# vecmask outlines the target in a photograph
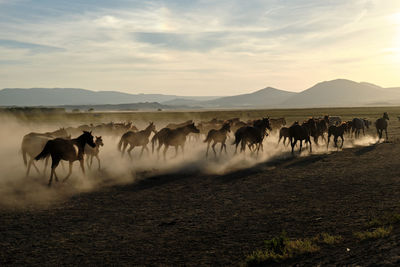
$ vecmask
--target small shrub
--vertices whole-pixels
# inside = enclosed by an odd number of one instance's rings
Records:
[[[361,240],[374,239],[382,238],[388,236],[392,231],[393,227],[391,226],[387,227],[380,227],[372,231],[356,232],[355,231],[354,236]]]
[[[375,227],[387,225],[395,224],[400,222],[400,214],[396,213],[386,213],[384,214],[378,218],[374,218],[369,221],[366,225],[369,227]]]

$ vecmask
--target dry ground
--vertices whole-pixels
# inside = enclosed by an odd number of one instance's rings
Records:
[[[364,147],[349,148],[339,152],[276,160],[262,163],[250,168],[223,175],[206,175],[197,170],[173,173],[151,177],[129,185],[102,188],[94,192],[78,194],[62,202],[46,208],[29,207],[22,209],[0,208],[0,262],[4,265],[28,265],[32,266],[79,265],[236,265],[243,263],[247,255],[263,246],[263,242],[286,231],[290,238],[312,237],[323,232],[343,236],[343,242],[330,246],[322,246],[320,251],[285,261],[283,265],[400,265],[400,223],[393,222],[393,231],[388,237],[362,241],[354,237],[353,232],[371,229],[367,225],[373,218],[380,218],[385,214],[400,214],[400,161],[399,122],[391,121],[390,142]]]

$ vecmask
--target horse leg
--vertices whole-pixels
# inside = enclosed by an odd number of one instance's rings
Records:
[[[83,173],[85,175],[84,161],[82,158],[80,161],[80,165]]]
[[[43,174],[45,174],[47,166],[48,166],[48,163],[50,156],[47,156],[45,160],[45,165],[43,170]]]
[[[185,144],[183,143],[181,146],[182,154],[183,159],[184,157],[184,148]]]
[[[341,147],[339,148],[343,148],[344,140],[343,134],[339,137],[341,137],[342,141]]]
[[[54,175],[58,181],[57,175],[56,177],[55,169],[58,165],[60,161],[60,159],[56,158],[52,158],[51,172],[50,177],[48,184],[49,188],[50,187],[52,182],[53,176]]]
[[[142,157],[144,149],[144,147],[143,145],[139,156],[140,159]]]
[[[147,145],[148,144],[144,145],[144,147],[146,151],[148,154],[149,156],[150,154],[150,152],[147,146]]]
[[[26,177],[28,177],[31,166],[34,159],[35,158],[31,158],[28,163],[27,168]]]
[[[219,152],[220,155],[220,157],[223,151],[224,146],[224,142],[221,142],[220,154]]]
[[[215,140],[212,146],[213,152],[214,152],[214,156],[217,157],[217,155],[215,149],[216,143]]]
[[[163,153],[164,161],[166,160],[166,153],[169,146],[170,145],[167,145],[165,144]]]
[[[90,155],[87,155],[86,157],[87,163],[87,167],[90,168],[89,164],[90,160],[89,161]]]
[[[62,182],[65,182],[70,176],[72,172],[72,168],[73,162],[71,161],[69,161],[69,171],[67,175],[63,180]]]
[[[208,155],[210,145],[210,143],[209,141],[207,145],[206,157],[207,159]]]
[[[297,139],[294,140],[294,142],[292,138],[290,139],[292,150],[292,155],[294,155],[294,148],[297,142]]]
[[[327,148],[328,150],[330,139],[330,134],[328,134],[327,141]]]
[[[308,139],[308,140],[310,147],[310,154],[312,151],[312,145],[310,139]],[[306,139],[306,141],[307,141],[307,140]]]
[[[227,156],[227,154],[226,143],[224,142],[223,141],[224,149],[224,150]]]
[[[386,142],[388,139],[387,128],[383,129],[385,130],[386,138]]]
[[[121,152],[121,156],[122,158],[128,145],[128,143],[126,142],[124,142],[123,145]]]
[[[135,146],[131,145],[130,144],[130,148],[127,150],[128,156],[129,154],[130,159],[132,159],[131,151],[133,150]]]
[[[301,154],[302,150],[302,140],[298,140],[300,141],[300,145],[299,154]]]
[[[99,171],[101,167],[100,160],[100,159],[98,155],[94,156],[97,158],[98,162],[98,169]]]

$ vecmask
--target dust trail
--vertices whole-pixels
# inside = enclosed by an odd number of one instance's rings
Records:
[[[149,143],[150,153],[144,153],[143,157],[139,158],[140,148],[135,148],[132,152],[133,157],[131,160],[126,154],[123,158],[117,148],[119,137],[109,137],[103,136],[104,146],[100,149],[101,169],[97,169],[97,159],[93,160],[92,168],[88,169],[86,164],[87,172],[84,176],[79,167],[79,163],[75,161],[72,175],[66,183],[54,183],[50,190],[47,186],[50,171],[47,169],[45,174],[37,173],[33,168],[29,177],[25,176],[26,168],[23,163],[20,147],[23,136],[32,131],[38,132],[53,131],[59,127],[52,125],[23,125],[9,119],[3,122],[3,126],[0,132],[0,140],[1,144],[0,157],[1,170],[0,175],[0,207],[17,208],[37,207],[41,208],[60,203],[75,194],[83,192],[88,192],[108,186],[130,183],[156,175],[168,173],[185,173],[224,174],[238,170],[251,167],[262,162],[279,159],[291,158],[290,146],[278,145],[278,133],[273,133],[265,139],[263,146],[265,150],[258,155],[250,152],[234,154],[234,147],[229,144],[233,141],[233,137],[227,140],[227,154],[223,153],[216,158],[211,150],[208,158],[205,157],[206,145],[203,141],[204,137],[200,140],[187,142],[184,155],[180,154],[174,158],[175,148],[169,148],[166,162],[162,158],[162,154],[159,159],[156,154],[151,154],[151,148]],[[368,135],[357,140],[349,139],[346,135],[345,139],[344,148],[350,148],[356,146],[367,146],[377,143],[377,138]],[[329,153],[338,150],[331,145],[328,150],[325,144],[318,146],[313,145],[313,154]],[[64,170],[62,166],[57,167],[57,174],[62,179],[67,173],[67,163]],[[43,160],[36,163],[41,172],[44,166]],[[303,145],[304,150],[301,156],[307,156],[309,153]],[[215,148],[219,155],[219,145]]]

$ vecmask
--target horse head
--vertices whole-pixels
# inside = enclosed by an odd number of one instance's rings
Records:
[[[93,140],[94,136],[93,138],[92,131],[88,132],[89,131],[83,131],[83,134],[78,138],[84,139],[82,140],[90,146],[94,148],[96,145]]]
[[[198,128],[196,127],[194,123],[192,123],[186,126],[186,127],[189,131],[190,132],[194,133],[198,133],[200,132]]]
[[[150,122],[148,127],[146,128],[149,129],[155,134],[157,133],[155,126],[153,122]]]
[[[383,114],[383,118],[389,120],[389,116],[388,116],[387,112],[384,112]]]
[[[102,146],[104,146],[104,144],[101,136],[96,136],[95,144],[99,147]]]

